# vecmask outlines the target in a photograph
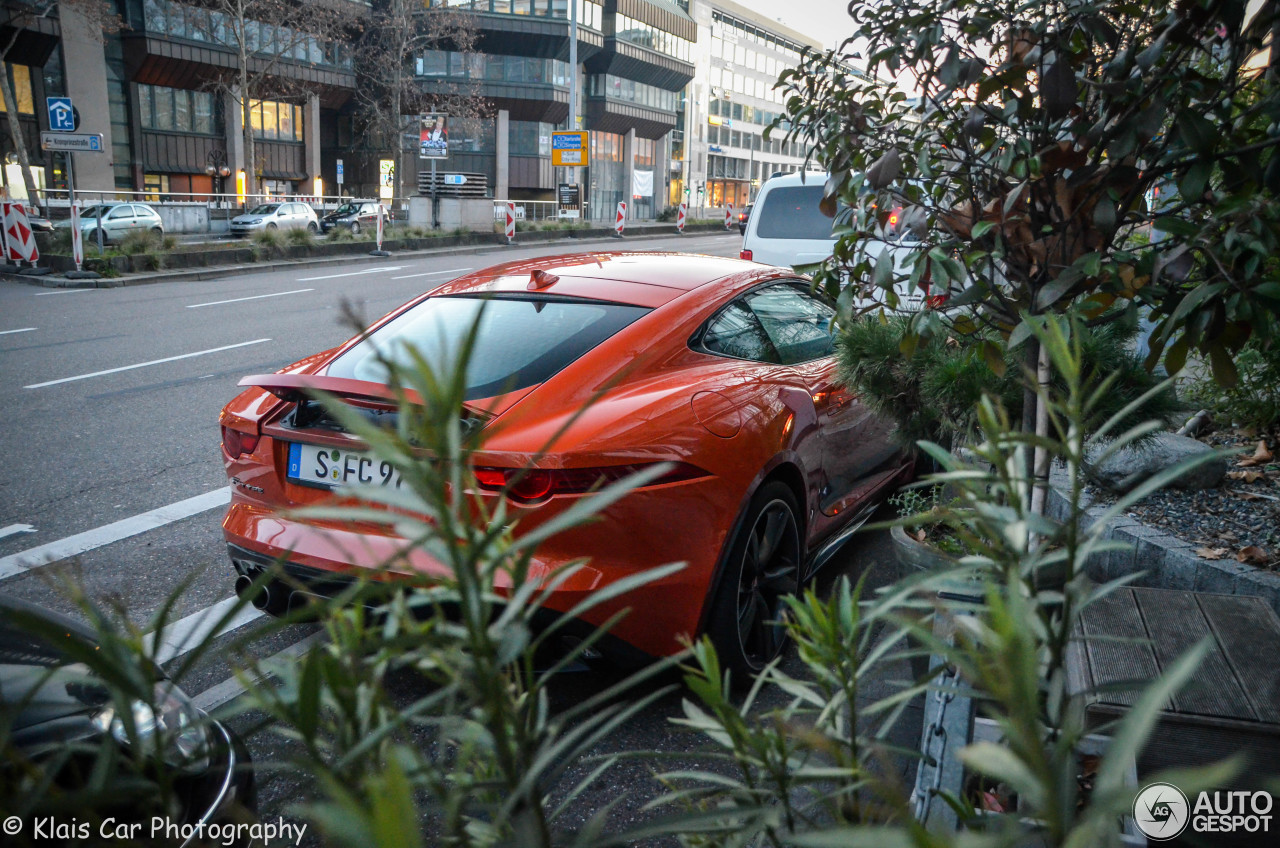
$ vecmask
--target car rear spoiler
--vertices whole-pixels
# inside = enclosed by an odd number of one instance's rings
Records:
[[[323,375],[279,374],[249,375],[241,379],[237,386],[261,388],[287,402],[295,403],[308,399],[309,393],[318,391],[346,398],[394,404],[400,400],[388,385],[377,382]],[[492,398],[465,402],[463,406],[472,415],[485,419],[494,417],[497,413]],[[404,388],[404,396],[410,403],[425,406],[422,396],[413,389]],[[505,403],[503,408],[526,394],[529,390],[500,397]]]
[[[288,402],[297,402],[307,398],[310,392],[319,391],[343,397],[382,402],[395,404],[399,399],[387,384],[369,381],[320,375],[280,374],[249,375],[239,381],[238,386],[261,388]],[[413,390],[405,389],[403,394],[412,403],[423,404],[420,395]]]

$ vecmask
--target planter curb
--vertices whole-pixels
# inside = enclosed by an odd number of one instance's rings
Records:
[[[1094,555],[1085,566],[1090,578],[1101,582],[1139,571],[1145,572],[1134,584],[1145,587],[1261,597],[1280,615],[1280,574],[1239,563],[1233,559],[1209,560],[1195,554],[1193,545],[1158,528],[1143,524],[1131,516],[1125,515],[1114,520],[1104,533],[1104,538],[1131,546],[1127,551],[1109,551]],[[1065,477],[1058,471],[1051,478],[1051,486],[1046,511],[1051,518],[1062,521],[1068,509],[1068,495],[1063,485]],[[1087,506],[1084,523],[1091,527],[1106,509],[1101,506]]]

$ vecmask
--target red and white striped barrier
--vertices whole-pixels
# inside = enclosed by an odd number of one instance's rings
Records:
[[[725,219],[725,225],[726,229],[731,229],[733,225],[733,214],[734,208],[732,203],[726,204]]]
[[[80,204],[78,200],[71,206],[71,234],[73,257],[77,271],[82,270],[82,264],[84,260],[83,237],[80,226]]]
[[[624,201],[619,201],[617,207],[615,225],[615,236],[622,237],[625,225],[626,205]]]
[[[506,213],[505,234],[508,244],[514,243],[515,231],[515,203],[509,200],[506,204]]]
[[[7,251],[6,260],[24,261],[35,264],[39,256],[33,233],[31,229],[25,208],[20,202],[4,202],[3,207],[3,224]]]
[[[377,209],[376,238],[377,250],[381,252],[383,248],[384,232],[384,212],[383,208],[380,204]]]
[[[680,202],[678,209],[676,225],[679,233],[683,234],[686,225],[687,213],[687,202]]]

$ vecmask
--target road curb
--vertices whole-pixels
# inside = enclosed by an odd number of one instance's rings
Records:
[[[398,258],[415,258],[437,255],[476,255],[502,252],[514,247],[532,247],[544,245],[576,245],[609,244],[611,250],[624,249],[613,235],[587,236],[531,240],[510,245],[494,243],[398,251],[387,257],[358,254],[290,260],[277,259],[231,265],[213,266],[169,272],[155,272],[92,280],[72,279],[51,276],[33,277],[0,272],[0,278],[44,288],[112,288],[157,283],[209,280],[291,268],[301,270],[339,265],[379,263]],[[627,241],[650,240],[669,237],[675,234],[665,230],[661,232],[633,232],[626,237]],[[710,228],[691,231],[687,235],[737,235],[736,232]]]

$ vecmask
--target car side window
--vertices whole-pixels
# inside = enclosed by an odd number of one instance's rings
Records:
[[[134,214],[131,206],[126,205],[114,208],[109,216],[109,219],[114,219],[133,218]]]
[[[741,299],[732,303],[714,318],[702,334],[701,345],[707,352],[765,363],[778,364],[780,360],[778,353],[753,311]]]
[[[793,284],[786,283],[770,286],[750,293],[744,298],[778,353],[782,364],[792,365],[831,355],[833,350],[832,320],[836,310],[810,293]]]

